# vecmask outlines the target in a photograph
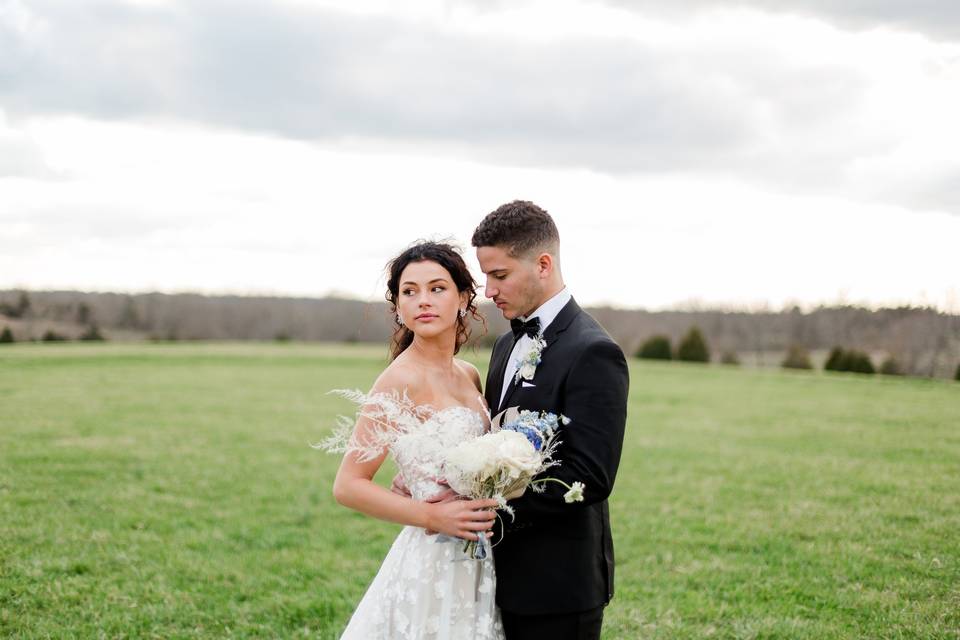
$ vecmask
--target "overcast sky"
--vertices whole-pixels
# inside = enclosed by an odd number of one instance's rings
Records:
[[[651,308],[698,305],[932,304],[960,313],[960,4],[954,0],[686,0],[412,1],[0,0],[0,288],[18,287],[126,291],[188,291],[319,296],[333,292],[366,298],[382,298],[384,262],[418,237],[450,238],[462,245],[475,268],[468,237],[483,215],[512,198],[532,199],[553,214],[561,231],[563,274],[580,302]]]

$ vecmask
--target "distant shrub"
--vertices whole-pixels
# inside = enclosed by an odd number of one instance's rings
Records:
[[[845,354],[844,350],[841,347],[837,346],[832,349],[824,366],[824,370],[833,371],[840,371],[844,360]]]
[[[839,347],[834,347],[829,356],[827,361],[824,366],[824,369],[829,371],[850,372],[869,374],[875,374],[876,370],[868,354],[864,352],[852,349],[846,350]]]
[[[728,350],[723,352],[721,356],[721,363],[729,365],[741,365],[737,352]]]
[[[781,364],[783,368],[808,370],[813,368],[808,351],[800,345],[791,345],[789,348],[785,357]]]
[[[664,335],[654,335],[646,340],[637,351],[636,356],[644,359],[667,360],[672,360],[672,350],[669,338]]]
[[[844,353],[844,357],[841,366],[841,371],[846,371],[865,374],[874,374],[876,371],[872,362],[867,354],[863,352],[855,350],[849,350]]]
[[[0,343],[11,343],[15,342],[12,332],[9,327],[5,327],[2,333],[0,333]]]
[[[692,326],[680,343],[677,350],[677,359],[682,361],[693,362],[701,362],[705,363],[710,361],[710,354],[709,349],[703,336],[698,327]]]
[[[960,381],[960,365],[958,365],[955,375],[955,380]]]
[[[880,369],[880,373],[884,375],[904,375],[903,369],[899,362],[892,356],[888,356],[881,365]]]
[[[56,342],[65,341],[68,339],[64,336],[58,334],[52,330],[47,330],[43,335],[41,339],[45,342]]]
[[[87,329],[79,338],[82,341],[105,341],[105,339],[95,324],[91,324]]]
[[[277,332],[274,337],[274,341],[280,343],[286,343],[291,341],[291,337],[289,333],[285,332]]]

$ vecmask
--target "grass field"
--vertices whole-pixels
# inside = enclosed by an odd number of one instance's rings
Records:
[[[329,492],[338,460],[310,448],[349,404],[324,392],[334,387],[368,387],[383,364],[384,348],[309,345],[13,345],[0,351],[0,636],[18,638],[104,638],[337,637],[398,529],[336,506]],[[617,595],[607,611],[604,638],[960,638],[960,383],[633,362],[627,441],[611,509],[617,552]],[[467,355],[482,365],[484,354]]]

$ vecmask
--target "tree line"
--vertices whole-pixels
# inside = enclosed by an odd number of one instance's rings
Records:
[[[9,341],[55,339],[158,340],[268,340],[368,342],[387,344],[393,325],[386,303],[334,298],[295,298],[147,293],[138,294],[8,290],[0,291],[0,333]],[[888,358],[894,360],[899,371],[910,376],[954,377],[960,357],[960,317],[925,307],[868,309],[854,306],[833,306],[803,311],[798,308],[761,312],[706,310],[682,311],[655,311],[594,307],[588,309],[628,354],[637,354],[651,336],[660,336],[678,346],[694,325],[709,348],[710,361],[766,366],[779,366],[793,349],[805,352],[822,367],[834,347],[865,354],[881,369]],[[488,327],[474,325],[475,343],[486,347],[509,326],[492,305],[480,305]]]

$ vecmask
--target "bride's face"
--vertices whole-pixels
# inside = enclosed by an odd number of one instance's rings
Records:
[[[465,305],[466,294],[461,295],[448,271],[436,262],[428,261],[412,262],[405,267],[400,277],[400,283],[397,298],[397,308],[406,326],[416,335],[423,337],[433,337],[453,329],[458,319],[459,310]]]

